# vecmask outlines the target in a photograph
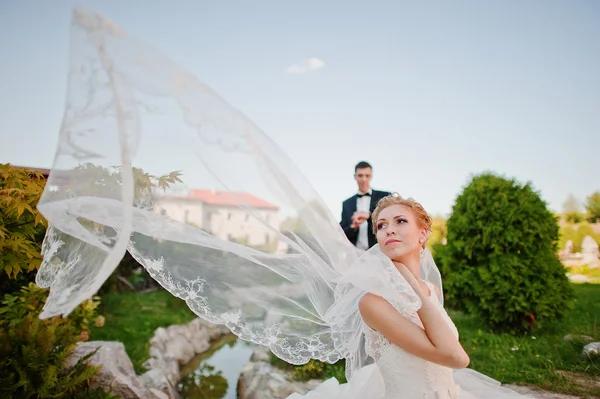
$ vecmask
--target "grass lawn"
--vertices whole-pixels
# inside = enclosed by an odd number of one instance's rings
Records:
[[[575,308],[566,318],[551,325],[545,329],[528,336],[515,336],[508,334],[495,334],[477,317],[449,311],[450,315],[458,328],[461,342],[470,356],[471,362],[469,367],[507,384],[514,384],[536,386],[542,389],[586,397],[600,397],[600,358],[592,359],[585,359],[580,355],[585,344],[580,338],[570,341],[564,341],[565,334],[586,335],[600,342],[600,284],[574,284],[576,299]],[[316,378],[343,377],[344,364],[328,365],[315,361],[299,366],[290,366],[275,357],[271,362],[281,368],[292,369],[294,377],[301,380]]]
[[[509,383],[534,385],[547,390],[591,397],[600,397],[600,358],[585,359],[580,355],[585,344],[580,338],[570,341],[564,341],[565,334],[586,335],[600,342],[600,284],[574,284],[576,302],[574,310],[564,319],[533,335],[517,337],[509,334],[492,334],[478,318],[458,313],[450,313],[459,330],[461,342],[471,357],[470,367],[504,383]]]
[[[136,371],[140,373],[145,371],[141,365],[149,358],[149,340],[154,334],[155,329],[159,327],[166,327],[170,325],[187,323],[196,317],[183,300],[175,297],[165,291],[157,291],[146,293],[111,293],[103,296],[100,312],[105,318],[105,325],[100,328],[96,327],[92,329],[90,339],[95,340],[118,341],[123,343]]]
[[[522,336],[492,333],[479,318],[455,312],[450,313],[461,334],[461,341],[471,357],[470,367],[504,383],[532,385],[548,390],[588,397],[600,397],[600,383],[594,381],[600,381],[600,359],[583,359],[581,353],[584,343],[579,339],[564,341],[566,334],[591,336],[595,341],[600,341],[600,284],[574,284],[576,302],[574,310],[565,318],[532,335]],[[91,340],[114,340],[123,342],[137,372],[142,372],[142,363],[148,359],[149,341],[157,327],[186,323],[195,317],[184,302],[164,291],[140,294],[108,294],[103,297],[101,313],[106,317],[105,327],[92,329]],[[294,375],[307,377],[323,373],[325,378],[331,376],[343,377],[343,364],[325,367],[312,363],[298,367]]]
[[[600,267],[592,268],[587,265],[582,265],[584,266],[572,267],[568,268],[569,275],[574,275],[583,276],[587,277],[588,281],[587,282],[599,284],[600,282]]]

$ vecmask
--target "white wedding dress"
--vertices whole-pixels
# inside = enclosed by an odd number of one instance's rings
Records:
[[[500,386],[500,383],[482,374],[469,369],[455,370],[429,362],[408,353],[391,343],[377,331],[365,327],[366,353],[374,359],[375,363],[361,368],[347,384],[341,384],[333,377],[305,395],[293,394],[287,399],[452,399],[519,399],[532,398]],[[441,304],[435,297],[433,286],[428,284],[432,293],[429,299],[433,301],[458,339],[458,332],[454,324]],[[406,312],[402,304],[392,303],[395,309],[414,323],[423,327],[416,312]]]

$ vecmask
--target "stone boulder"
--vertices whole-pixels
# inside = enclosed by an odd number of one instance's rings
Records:
[[[204,352],[210,348],[210,342],[230,333],[226,327],[212,324],[198,318],[185,325],[176,325],[165,328],[158,328],[150,341],[149,360],[145,362],[144,366],[148,371],[140,376],[136,375],[135,371],[122,343],[118,342],[98,341],[80,342],[69,358],[67,365],[71,367],[81,358],[99,349],[88,361],[91,366],[103,366],[92,382],[92,389],[101,388],[106,392],[125,399],[174,399],[179,397],[176,387],[180,379],[180,366],[188,362],[195,356]]]
[[[587,357],[596,356],[594,357],[600,356],[600,342],[593,342],[584,346],[582,353],[583,356]]]
[[[156,329],[154,336],[150,339],[149,360],[144,363],[144,367],[149,370],[140,377],[148,386],[166,393],[171,397],[174,393],[174,389],[180,381],[180,366],[184,365],[197,355],[203,353],[210,348],[211,342],[231,332],[223,325],[216,325],[198,318],[185,325],[177,325]]]
[[[253,354],[250,360],[245,366],[242,371],[237,385],[238,399],[283,399],[294,393],[304,394],[313,389],[322,382],[318,380],[311,380],[307,382],[299,382],[294,380],[287,374],[283,371],[276,368],[269,363],[270,356],[268,351],[263,348],[259,348]]]
[[[78,342],[76,348],[67,361],[67,367],[73,367],[78,360],[98,349],[98,350],[89,360],[90,366],[102,366],[99,372],[92,382],[91,389],[101,388],[106,392],[124,399],[140,399],[152,397],[149,390],[140,380],[135,371],[122,343],[118,342],[102,341],[92,341],[88,342]]]
[[[591,337],[586,335],[580,335],[568,334],[564,336],[564,340],[567,341],[574,341],[572,340],[587,342],[593,342],[594,340],[595,339]]]

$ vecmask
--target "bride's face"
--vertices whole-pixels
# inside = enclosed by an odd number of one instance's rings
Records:
[[[377,230],[376,238],[383,253],[391,259],[400,261],[405,256],[419,251],[423,243],[419,240],[424,240],[427,230],[419,226],[413,211],[409,208],[397,204],[388,206],[381,211],[376,222]]]

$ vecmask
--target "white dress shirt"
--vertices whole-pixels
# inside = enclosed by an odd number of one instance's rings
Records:
[[[358,236],[356,244],[356,247],[360,249],[367,250],[369,249],[368,234],[368,221],[364,221],[358,228]],[[370,189],[368,193],[371,194],[368,196],[366,195],[360,198],[357,198],[357,211],[362,212],[370,212],[372,189]],[[359,192],[358,194],[364,194]]]

